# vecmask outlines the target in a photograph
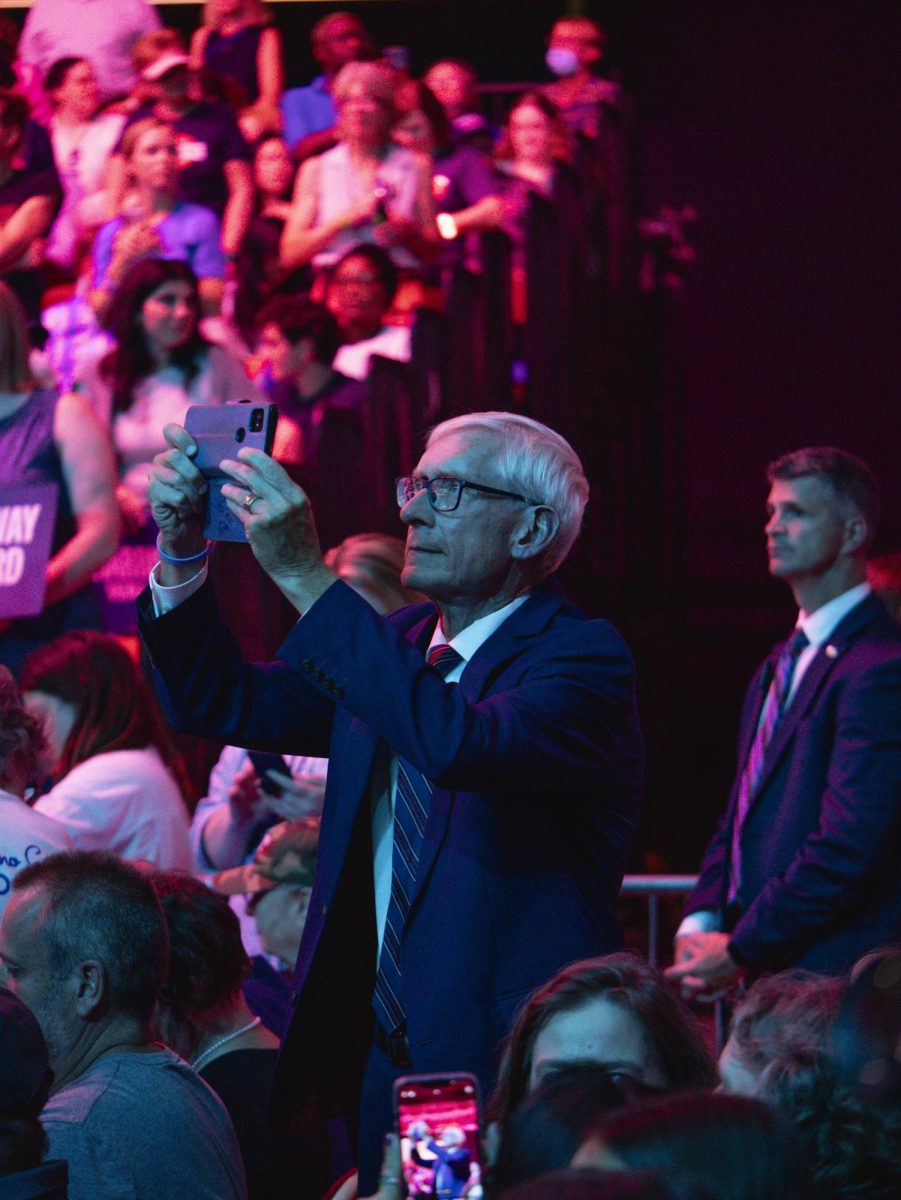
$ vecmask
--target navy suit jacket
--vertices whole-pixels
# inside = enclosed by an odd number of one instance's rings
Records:
[[[866,951],[901,937],[901,630],[873,596],[868,596],[844,618],[810,664],[765,753],[763,773],[742,829],[740,914],[730,933],[736,958],[755,972],[780,970],[794,965],[821,972],[842,972]],[[712,909],[726,915],[731,837],[740,775],[751,746],[778,652],[778,646],[754,677],[747,693],[741,720],[736,778],[726,813],[704,857],[698,882],[686,910]]]
[[[636,710],[632,659],[616,630],[568,605],[553,583],[538,588],[473,655],[458,685],[447,684],[423,657],[437,618],[433,604],[417,605],[385,620],[342,583],[335,583],[294,627],[273,664],[247,666],[218,622],[210,586],[159,620],[141,622],[163,701],[176,723],[185,730],[265,749],[330,757],[317,872],[296,969],[297,1004],[275,1084],[273,1111],[304,1119],[346,1111],[355,1101],[373,1030],[372,995],[376,958],[371,839],[371,781],[396,752],[411,762],[435,785],[417,875],[401,948],[402,995],[415,1070],[471,1070],[491,1087],[501,1044],[517,1007],[532,990],[570,960],[615,950],[622,942],[613,910],[638,812],[643,755]]]

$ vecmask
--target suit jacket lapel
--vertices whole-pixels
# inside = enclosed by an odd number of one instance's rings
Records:
[[[819,647],[815,656],[807,669],[789,706],[782,717],[765,752],[763,767],[752,802],[761,792],[770,776],[788,747],[801,720],[811,708],[827,678],[860,629],[882,611],[878,601],[870,596],[856,606],[839,624],[829,639]]]
[[[476,703],[487,694],[498,672],[521,651],[531,638],[541,633],[563,602],[559,588],[553,583],[546,583],[536,590],[480,647],[466,665],[458,685],[469,702]],[[436,788],[433,793],[418,866],[416,883],[411,900],[411,907],[415,904],[434,863],[446,835],[454,794]],[[426,622],[426,633],[422,648],[424,653],[435,624]],[[419,641],[423,637],[420,626]],[[410,630],[411,639],[416,630]]]

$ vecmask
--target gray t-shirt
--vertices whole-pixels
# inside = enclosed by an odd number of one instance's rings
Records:
[[[246,1200],[244,1173],[239,1149],[229,1115],[216,1095],[183,1060],[162,1047],[149,1052],[117,1051],[104,1055],[76,1080],[51,1097],[40,1116],[50,1142],[50,1157],[69,1161],[69,1200]]]

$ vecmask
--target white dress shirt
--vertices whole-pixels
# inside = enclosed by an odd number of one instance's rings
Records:
[[[398,760],[395,754],[388,763],[388,778],[375,772],[371,788],[373,857],[376,919],[379,953],[381,949],[385,921],[390,900],[392,873],[394,813]],[[439,619],[427,649],[437,645],[448,644],[464,659],[446,675],[446,683],[457,683],[469,661],[480,647],[528,597],[524,594],[503,607],[473,622],[447,643]]]

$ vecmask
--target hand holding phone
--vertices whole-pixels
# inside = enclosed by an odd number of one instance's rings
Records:
[[[196,448],[190,433],[178,423],[168,423],[163,430],[167,448],[154,457],[149,474],[148,495],[152,515],[170,552],[179,558],[194,555],[204,547],[203,522],[208,484],[192,459]]]
[[[194,464],[206,480],[208,488],[203,534],[210,540],[240,542],[247,541],[246,531],[240,519],[231,510],[222,491],[223,486],[235,481],[222,470],[222,461],[233,459],[242,447],[254,448],[271,455],[278,415],[276,405],[245,402],[236,404],[191,406],[186,413],[185,427],[197,447]]]

